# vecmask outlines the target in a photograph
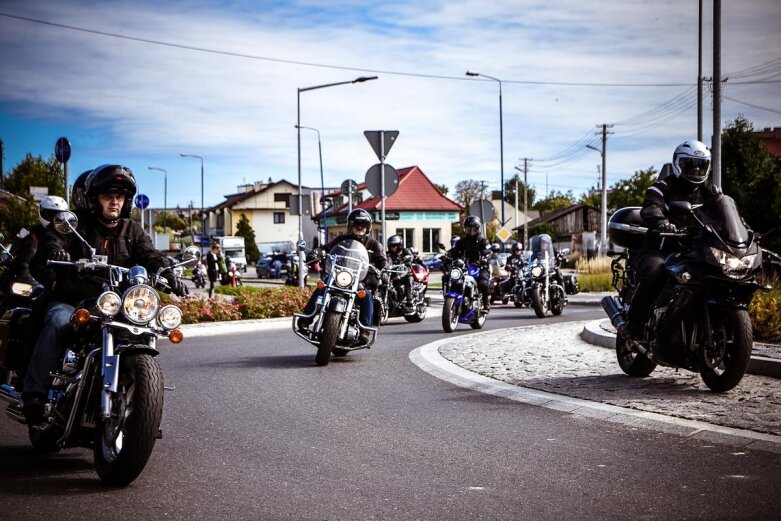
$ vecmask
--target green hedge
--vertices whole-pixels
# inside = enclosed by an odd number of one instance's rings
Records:
[[[749,309],[753,324],[755,340],[770,342],[781,342],[781,289],[777,286],[769,292],[759,291],[755,293]]]

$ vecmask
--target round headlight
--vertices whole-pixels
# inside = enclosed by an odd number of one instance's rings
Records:
[[[11,288],[11,292],[15,295],[26,297],[28,297],[32,294],[33,286],[32,284],[24,282],[13,282]]]
[[[159,298],[157,293],[153,288],[143,285],[136,285],[127,290],[123,298],[122,308],[125,316],[130,322],[141,325],[146,324],[155,318],[159,308]]]
[[[450,273],[450,279],[455,281],[460,279],[462,275],[462,273],[460,269],[452,269]]]
[[[100,313],[108,317],[112,317],[119,313],[121,306],[121,299],[115,292],[104,292],[97,298],[97,308]]]
[[[341,271],[336,274],[335,282],[339,287],[346,288],[352,285],[353,281],[353,275],[348,271]]]
[[[536,265],[531,268],[531,273],[534,278],[542,276],[544,271],[542,266]]]
[[[174,329],[181,325],[182,319],[182,313],[180,309],[173,305],[168,305],[161,308],[158,314],[158,321],[163,328],[168,329]]]

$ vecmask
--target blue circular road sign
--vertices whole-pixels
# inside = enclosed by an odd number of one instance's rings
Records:
[[[143,210],[147,208],[149,204],[149,197],[144,194],[137,194],[134,201],[136,207]]]
[[[60,137],[57,141],[55,145],[55,156],[59,163],[67,163],[70,158],[71,154],[71,145],[68,139],[64,137]]]

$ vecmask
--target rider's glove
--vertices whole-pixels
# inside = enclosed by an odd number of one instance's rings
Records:
[[[67,251],[60,249],[49,254],[48,260],[54,261],[65,262],[69,262],[71,258],[69,253]]]
[[[187,288],[183,282],[178,278],[172,269],[167,269],[160,274],[165,278],[167,282],[171,289],[171,292],[178,296],[185,296],[189,293]]]
[[[659,224],[658,224],[656,228],[656,230],[660,233],[675,233],[678,231],[676,226],[674,224],[667,222],[663,222]]]

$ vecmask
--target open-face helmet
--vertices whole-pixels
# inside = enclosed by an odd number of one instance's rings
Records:
[[[129,218],[137,187],[134,175],[130,169],[121,165],[103,165],[92,170],[85,180],[85,192],[88,209],[96,217],[102,217],[102,210],[97,198],[99,194],[120,193],[126,197],[120,213],[120,218]]]

